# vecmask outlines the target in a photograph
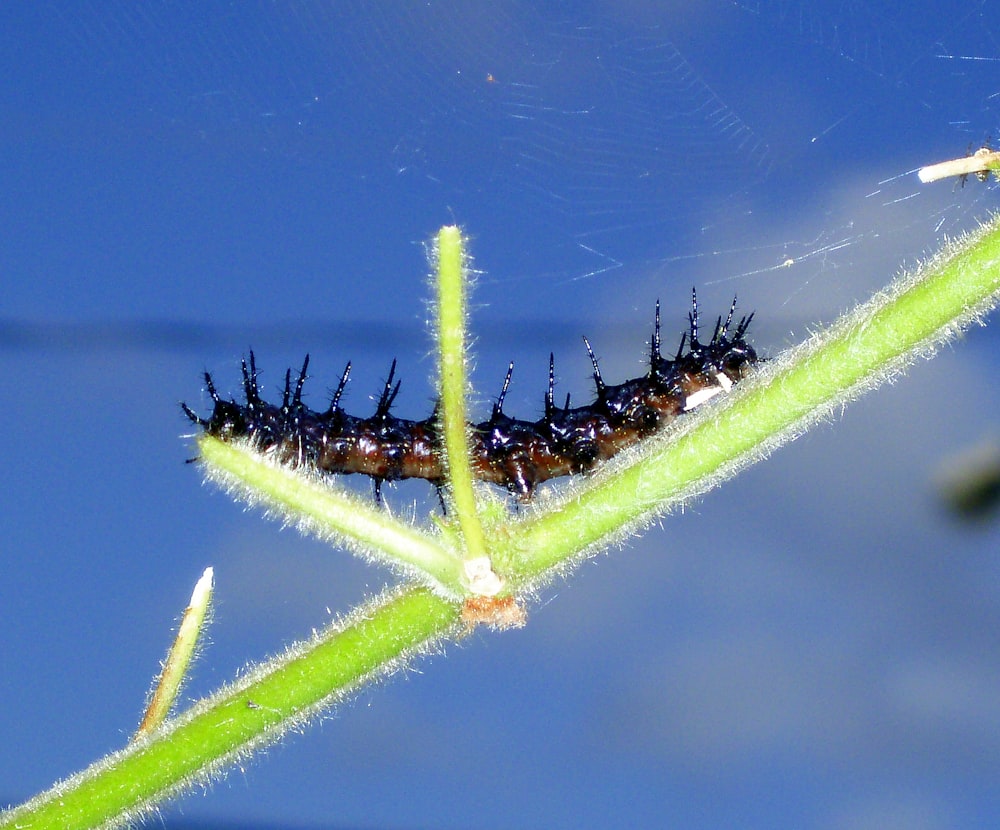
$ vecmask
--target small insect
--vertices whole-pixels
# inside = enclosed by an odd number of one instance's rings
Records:
[[[991,145],[991,141],[988,137],[983,146],[978,149],[974,152],[968,152],[967,157],[985,161],[996,154]],[[990,169],[981,169],[974,172],[976,177],[981,182],[988,182],[990,175]],[[959,177],[960,186],[964,187],[968,178],[968,172]]]
[[[964,187],[970,174],[974,174],[979,181],[984,182],[988,181],[992,172],[995,178],[1000,179],[1000,152],[992,147],[991,141],[988,137],[986,141],[980,148],[973,152],[970,145],[964,157],[925,166],[918,169],[918,177],[923,184],[950,177],[958,177],[956,187]]]

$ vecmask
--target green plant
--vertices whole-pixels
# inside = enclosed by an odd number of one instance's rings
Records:
[[[143,733],[126,747],[0,817],[0,827],[94,827],[126,824],[163,799],[215,773],[300,724],[361,686],[484,621],[499,627],[523,623],[523,608],[541,584],[763,457],[848,400],[894,375],[918,356],[927,356],[993,307],[1000,296],[1000,220],[995,219],[972,234],[948,243],[936,256],[806,342],[765,365],[730,394],[718,398],[589,476],[566,484],[557,498],[514,515],[504,500],[473,486],[465,448],[465,261],[459,229],[442,228],[436,246],[442,412],[449,479],[449,516],[426,529],[402,524],[382,510],[295,471],[277,467],[241,447],[203,436],[198,443],[208,474],[225,487],[296,521],[302,528],[395,567],[403,577],[401,586],[376,598],[183,712]]]

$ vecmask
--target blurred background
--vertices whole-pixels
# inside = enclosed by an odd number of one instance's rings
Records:
[[[474,253],[477,417],[485,417],[510,359],[518,364],[506,410],[525,419],[540,414],[549,350],[556,352],[559,389],[583,403],[592,392],[580,334],[589,335],[610,383],[641,373],[658,297],[668,342],[682,331],[693,285],[707,313],[756,311],[751,340],[763,355],[777,356],[996,207],[994,183],[918,185],[915,168],[977,149],[998,133],[1000,28],[983,0],[908,4],[828,2],[562,3],[357,2],[68,4],[45,0],[0,8],[0,354],[7,439],[3,458],[0,719],[0,799],[15,803],[126,743],[195,579],[211,564],[218,579],[214,623],[184,699],[194,699],[383,588],[393,577],[281,527],[202,484],[179,401],[208,412],[201,371],[210,369],[224,394],[239,391],[239,359],[253,346],[269,393],[310,352],[309,403],[323,406],[348,358],[355,364],[345,406],[367,414],[395,356],[403,382],[396,414],[423,418],[433,396],[425,245],[442,223],[461,223]],[[997,326],[969,335],[660,526],[548,588],[523,631],[481,633],[361,695],[219,781],[165,806],[149,824],[168,827],[400,828],[605,827],[965,828],[990,825],[1000,807],[1000,532],[991,508],[998,448]],[[419,482],[386,489],[390,510],[421,515],[436,508],[431,489]]]

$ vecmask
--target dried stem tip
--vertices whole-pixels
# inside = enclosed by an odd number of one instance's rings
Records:
[[[971,155],[923,167],[918,170],[918,177],[922,183],[928,183],[950,177],[977,174],[983,181],[990,171],[1000,168],[1000,151],[995,151],[987,147],[982,147]]]

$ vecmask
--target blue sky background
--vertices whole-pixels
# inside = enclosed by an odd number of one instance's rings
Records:
[[[610,382],[639,373],[657,297],[679,336],[692,285],[713,315],[732,300],[756,314],[752,340],[762,354],[777,355],[996,206],[994,186],[918,185],[914,168],[977,148],[998,129],[1000,34],[984,3],[704,3],[419,4],[301,1],[285,3],[11,4],[0,9],[0,280],[0,354],[7,433],[4,463],[0,798],[17,802],[124,743],[134,728],[175,618],[204,567],[216,567],[217,603],[210,639],[187,692],[194,699],[380,589],[391,577],[266,520],[200,483],[179,401],[207,410],[200,372],[210,368],[222,390],[237,391],[239,358],[253,345],[269,390],[310,351],[311,403],[321,405],[347,359],[355,364],[346,405],[363,414],[396,356],[404,382],[398,414],[423,417],[433,396],[424,244],[442,223],[461,223],[477,260],[475,384],[484,416],[510,358],[518,364],[507,409],[525,418],[539,413],[549,350],[556,351],[560,389],[584,400],[590,388],[579,334],[589,334]],[[969,336],[683,512],[548,589],[521,632],[482,633],[357,698],[229,776],[162,809],[163,826],[462,828],[615,826],[861,828],[987,827],[1000,809],[1000,533],[995,522],[963,523],[945,510],[936,481],[956,452],[998,443],[995,326]],[[418,481],[387,492],[395,509],[434,509],[433,495]]]

